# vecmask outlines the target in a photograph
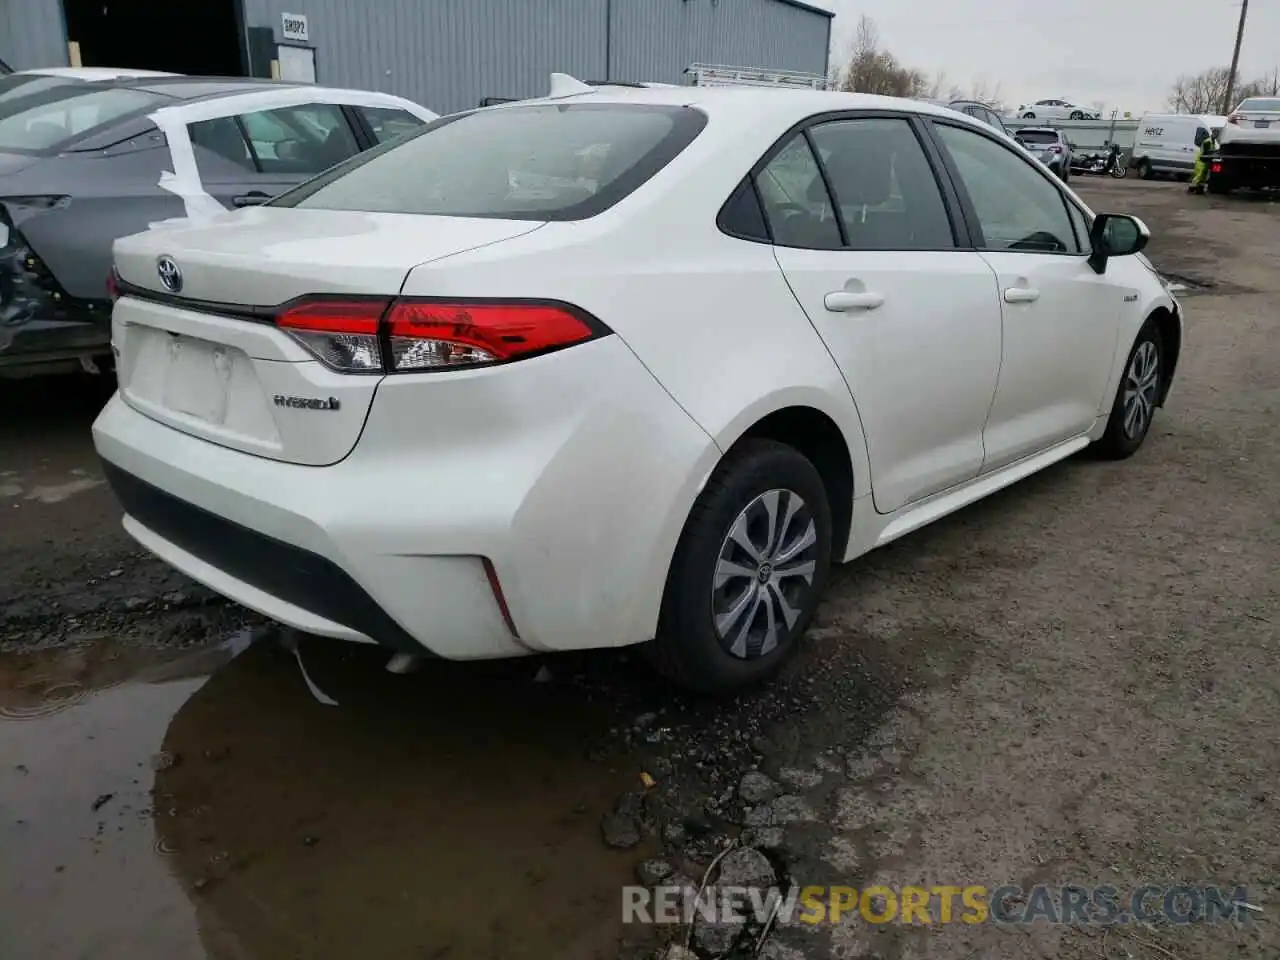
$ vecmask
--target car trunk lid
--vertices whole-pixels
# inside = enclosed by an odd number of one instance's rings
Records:
[[[281,305],[317,293],[389,301],[397,295],[408,272],[417,265],[522,235],[542,225],[536,222],[267,208],[230,213],[202,226],[166,226],[116,242],[115,261],[123,295],[112,312],[120,396],[136,410],[183,432],[257,456],[314,466],[333,464],[347,455],[357,441],[382,373],[345,373],[329,368],[273,320]]]

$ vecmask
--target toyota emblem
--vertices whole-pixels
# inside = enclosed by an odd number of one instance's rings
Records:
[[[163,255],[157,259],[157,272],[162,283],[167,290],[173,293],[178,293],[182,290],[183,282],[182,273],[175,260],[170,255]]]

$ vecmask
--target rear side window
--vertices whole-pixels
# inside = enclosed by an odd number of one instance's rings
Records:
[[[809,133],[821,158],[850,249],[862,250],[927,250],[950,249],[955,246],[950,222],[938,183],[923,149],[907,120],[894,118],[869,118],[828,122],[813,127]]]
[[[59,86],[28,96],[18,96],[8,101],[0,101],[0,149],[30,152],[54,151],[90,132],[95,131],[128,115],[167,102],[169,98],[133,89],[105,88],[81,84],[70,86]]]
[[[404,110],[382,107],[359,106],[355,108],[363,117],[370,127],[376,142],[381,143],[415,131],[424,125],[424,121]]]
[[[575,220],[593,216],[612,206],[641,186],[680,153],[706,125],[706,115],[692,108],[666,105],[565,103],[489,108],[432,122],[418,134],[369,151],[360,158],[275,199],[273,206],[528,220]]]
[[[1242,102],[1237,109],[1240,112],[1280,112],[1280,98],[1249,98]]]
[[[226,163],[234,167],[234,172],[253,173],[257,172],[248,144],[238,123],[233,117],[220,117],[188,124],[188,135],[194,147],[199,148],[195,152],[197,164],[202,177],[216,179],[226,172]]]
[[[358,153],[359,147],[340,107],[332,104],[307,104],[245,114],[240,117],[261,172],[269,174],[292,174],[308,176],[320,173]]]
[[[795,135],[767,164],[757,178],[757,185],[774,242],[778,245],[811,249],[839,249],[842,244],[840,230],[822,174],[805,135],[801,133]]]

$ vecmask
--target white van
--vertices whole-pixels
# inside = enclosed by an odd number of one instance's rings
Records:
[[[1189,177],[1193,172],[1197,150],[1203,140],[1213,131],[1219,131],[1226,123],[1226,117],[1210,115],[1166,114],[1147,114],[1140,119],[1135,136],[1135,146],[1128,166],[1147,180],[1159,174]]]

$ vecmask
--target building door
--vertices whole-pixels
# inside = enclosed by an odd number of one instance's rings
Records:
[[[315,48],[282,44],[278,46],[277,57],[279,65],[279,79],[299,83],[314,84],[316,80]]]
[[[242,0],[190,0],[163,3],[152,0],[63,0],[68,41],[78,44],[82,66],[143,69],[203,76],[245,76],[245,61]]]

